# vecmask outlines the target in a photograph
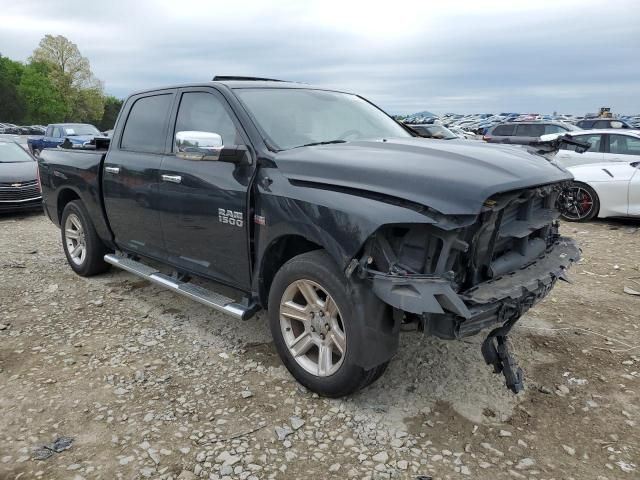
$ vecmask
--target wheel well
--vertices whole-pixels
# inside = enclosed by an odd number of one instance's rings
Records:
[[[74,191],[70,189],[64,189],[59,193],[57,203],[57,212],[58,220],[61,221],[63,211],[67,204],[72,201],[80,199],[79,195]]]
[[[295,235],[288,235],[279,238],[270,244],[264,253],[261,268],[259,292],[261,302],[264,308],[268,308],[268,301],[269,291],[274,278],[278,270],[288,261],[295,256],[311,251],[321,249],[321,246],[312,242],[301,236]]]
[[[589,188],[593,193],[595,195],[596,209],[594,218],[596,218],[599,216],[599,212],[601,207],[600,205],[600,201],[598,193],[592,186],[585,182],[577,180],[574,180],[573,183],[584,187],[585,186]]]

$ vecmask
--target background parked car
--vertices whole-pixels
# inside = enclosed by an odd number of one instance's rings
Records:
[[[629,130],[605,129],[601,130],[592,130],[568,132],[569,136],[592,145],[585,153],[575,153],[575,146],[565,144],[555,156],[555,160],[566,168],[578,165],[606,162],[629,162],[640,161],[640,132]],[[541,136],[541,140],[551,140],[559,135],[558,134]]]
[[[632,129],[633,127],[629,124],[623,120],[619,119],[607,118],[595,118],[591,119],[584,119],[576,122],[576,126],[577,126],[583,129]]]
[[[73,148],[77,146],[79,147],[90,142],[97,136],[102,135],[98,129],[94,126],[89,124],[71,123],[66,123],[62,124],[52,124],[48,125],[44,136],[32,137],[28,139],[29,150],[37,157],[43,149],[55,147],[62,145],[66,141]]]
[[[42,208],[42,198],[37,175],[37,162],[30,154],[14,142],[0,139],[0,211],[10,211]]]
[[[446,140],[460,138],[451,131],[445,127],[441,125],[432,124],[430,125],[407,125],[412,129],[416,131],[421,136],[425,138],[444,139]]]
[[[483,136],[483,140],[492,143],[502,143],[527,144],[531,142],[535,139],[547,134],[562,133],[579,130],[581,129],[568,123],[556,122],[537,122],[515,122],[499,124],[488,130],[487,133]]]
[[[610,162],[575,166],[568,169],[574,176],[571,187],[564,191],[559,200],[561,215],[568,221],[587,221],[596,217],[640,217],[640,160],[631,162]]]

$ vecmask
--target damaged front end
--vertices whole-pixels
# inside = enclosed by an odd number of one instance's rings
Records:
[[[559,236],[556,203],[563,184],[554,184],[495,195],[486,201],[479,216],[470,221],[446,218],[434,225],[391,225],[384,227],[369,239],[360,258],[350,268],[359,275],[370,280],[375,294],[382,300],[404,314],[405,322],[414,322],[423,332],[447,339],[456,339],[475,334],[489,327],[501,325],[491,332],[483,344],[482,351],[486,362],[494,366],[496,373],[504,372],[508,388],[517,393],[522,387],[522,375],[509,352],[506,341],[507,334],[521,315],[547,295],[558,279],[565,279],[566,269],[580,258],[580,251],[573,239]]]

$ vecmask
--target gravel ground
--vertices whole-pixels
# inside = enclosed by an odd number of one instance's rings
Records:
[[[400,351],[380,381],[356,395],[343,400],[327,400],[303,390],[281,365],[270,340],[264,314],[246,322],[235,321],[117,270],[91,279],[78,278],[65,263],[57,229],[41,215],[0,216],[0,479],[139,479],[399,478],[628,479],[640,477],[640,347],[640,301],[640,297],[622,292],[625,286],[640,290],[640,225],[636,222],[598,222],[584,225],[564,224],[564,232],[578,237],[585,257],[572,271],[574,285],[560,284],[548,299],[523,318],[512,334],[514,350],[526,374],[526,391],[515,397],[480,359],[480,335],[460,342],[445,342],[412,333],[402,334]]]

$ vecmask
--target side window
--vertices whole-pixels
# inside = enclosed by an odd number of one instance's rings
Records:
[[[53,133],[53,127],[47,127],[45,134],[46,137],[51,137]]]
[[[152,96],[139,98],[133,105],[129,113],[122,136],[120,147],[125,150],[150,153],[164,153],[166,134],[167,118],[172,104],[173,94],[161,94]]]
[[[53,130],[53,135],[52,133],[53,138],[59,138],[62,136],[61,129],[60,127],[54,127]]]
[[[589,143],[590,147],[587,151],[596,153],[600,152],[602,139],[602,136],[598,134],[593,135],[574,135],[573,137],[574,139],[584,143]],[[563,144],[562,149],[568,150],[575,151],[575,146]]]
[[[627,147],[629,154],[636,155],[640,156],[640,138],[632,137],[627,137]]]
[[[622,135],[618,135],[614,134],[609,136],[609,152],[612,154],[620,154],[624,155],[633,154],[636,152],[630,151],[628,141],[629,137]]]
[[[516,132],[516,136],[533,137],[538,137],[544,134],[545,130],[545,126],[542,124],[521,124],[517,126]]]
[[[613,127],[612,124],[611,126],[612,122],[608,120],[599,120],[594,123],[594,128],[620,128],[618,127]]]
[[[213,133],[217,133],[222,137],[223,145],[235,145],[243,143],[242,139],[238,132],[230,112],[225,106],[222,100],[215,94],[203,92],[186,92],[182,96],[176,122],[175,132],[186,131],[200,131]]]
[[[491,134],[497,136],[510,136],[514,134],[515,129],[515,125],[497,125]]]
[[[580,128],[586,129],[590,129],[593,128],[594,121],[582,121],[577,124]]]
[[[615,120],[609,121],[610,127],[608,128],[619,129],[625,128],[625,124],[623,122]]]
[[[567,129],[561,126],[557,125],[547,124],[549,125],[545,125],[544,130],[544,134],[562,133],[567,131]]]

